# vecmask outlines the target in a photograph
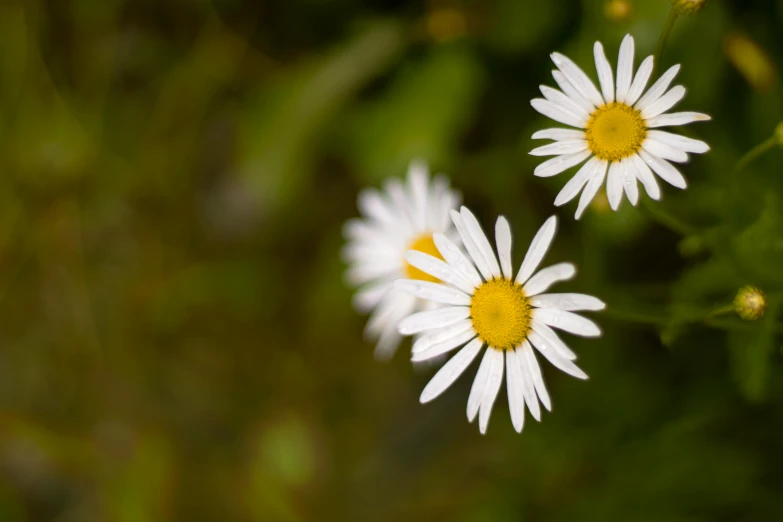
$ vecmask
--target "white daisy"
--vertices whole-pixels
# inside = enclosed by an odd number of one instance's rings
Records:
[[[438,279],[441,283],[418,280],[398,280],[395,286],[420,298],[447,305],[437,309],[415,313],[402,320],[398,326],[402,334],[424,334],[414,342],[413,361],[427,360],[460,347],[459,351],[440,369],[423,390],[419,401],[425,403],[437,397],[457,379],[483,348],[487,347],[468,398],[467,415],[470,422],[478,415],[481,434],[486,432],[492,407],[500,388],[505,366],[509,406],[513,425],[518,433],[523,429],[525,404],[533,417],[540,421],[539,401],[550,411],[551,404],[533,348],[537,350],[557,368],[580,379],[588,378],[573,362],[576,357],[551,328],[557,328],[573,334],[588,337],[600,336],[600,330],[593,322],[571,312],[582,310],[600,310],[605,307],[601,301],[588,295],[568,293],[545,293],[551,285],[575,276],[575,266],[563,262],[535,272],[554,238],[557,223],[555,215],[549,218],[534,237],[517,275],[513,275],[511,257],[511,232],[507,220],[502,216],[496,221],[495,236],[499,260],[474,215],[463,206],[461,212],[451,211],[452,219],[467,250],[469,258],[451,241],[442,234],[433,234],[434,241],[444,261],[421,252],[409,251],[406,258],[410,264]]]
[[[433,231],[454,236],[448,212],[459,205],[462,195],[451,188],[448,179],[440,174],[430,181],[426,163],[414,162],[409,166],[407,184],[396,178],[387,180],[382,191],[367,188],[358,195],[358,206],[363,218],[349,220],[343,228],[347,243],[343,250],[343,256],[350,266],[346,272],[346,280],[353,286],[359,287],[353,298],[354,307],[362,313],[371,313],[365,329],[366,337],[377,342],[375,352],[377,359],[388,359],[393,355],[401,339],[396,327],[400,319],[418,310],[433,306],[393,287],[393,281],[402,278],[434,282],[438,280],[422,272],[405,261],[405,254],[409,249],[439,256],[432,238]]]
[[[581,130],[556,128],[535,132],[532,139],[552,139],[556,142],[534,149],[530,154],[540,156],[557,156],[536,167],[535,175],[542,177],[553,176],[588,160],[558,194],[554,205],[564,205],[582,191],[576,214],[578,220],[607,177],[607,196],[612,209],[618,209],[624,191],[633,205],[638,203],[637,179],[641,182],[650,197],[657,200],[661,195],[653,172],[673,186],[684,189],[687,185],[684,177],[670,162],[687,162],[689,153],[705,153],[710,147],[701,141],[654,129],[666,126],[681,125],[710,119],[709,115],[693,112],[665,113],[685,96],[685,88],[678,85],[666,91],[680,68],[677,64],[668,70],[644,93],[653,69],[653,56],[648,56],[633,75],[634,39],[628,34],[620,46],[616,82],[600,41],[594,44],[594,53],[601,91],[575,63],[562,54],[553,53],[551,57],[557,68],[552,74],[563,92],[546,86],[539,87],[545,98],[531,100],[532,108],[556,121]]]

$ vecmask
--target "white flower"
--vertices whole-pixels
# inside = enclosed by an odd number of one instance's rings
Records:
[[[440,174],[430,181],[426,163],[412,162],[408,171],[407,185],[395,178],[387,180],[382,191],[367,188],[358,195],[358,206],[363,218],[349,220],[343,228],[347,243],[343,250],[343,256],[350,266],[346,272],[346,280],[353,286],[359,287],[353,298],[354,307],[362,313],[371,313],[365,329],[366,337],[376,341],[375,355],[379,359],[388,359],[393,355],[401,339],[396,327],[400,319],[415,311],[423,309],[431,305],[393,287],[393,281],[404,277],[426,281],[438,281],[405,262],[405,253],[411,249],[439,256],[432,238],[433,232],[455,235],[449,217],[449,211],[458,206],[461,200],[460,193],[450,188],[449,180]]]
[[[582,191],[576,214],[578,220],[607,177],[607,196],[612,209],[618,209],[624,191],[633,205],[638,203],[637,179],[641,182],[650,197],[657,200],[661,195],[653,172],[673,186],[684,189],[686,180],[670,162],[686,162],[689,158],[687,153],[705,153],[710,147],[704,142],[654,129],[665,126],[680,125],[711,119],[708,115],[694,112],[665,113],[685,96],[685,88],[678,85],[666,91],[681,66],[675,65],[668,70],[644,93],[653,69],[653,57],[649,56],[641,63],[635,77],[633,73],[634,39],[628,34],[620,45],[616,83],[600,42],[594,44],[594,53],[601,91],[573,61],[558,53],[550,55],[558,70],[552,74],[563,92],[546,86],[539,87],[545,99],[533,99],[530,104],[541,114],[580,130],[555,128],[536,132],[532,139],[552,139],[556,142],[534,149],[530,154],[540,156],[557,156],[536,167],[535,175],[542,177],[553,176],[588,160],[558,194],[554,205],[564,205]]]
[[[481,434],[486,432],[492,407],[500,388],[505,366],[509,406],[513,425],[519,433],[523,428],[525,404],[533,417],[540,421],[539,401],[550,411],[551,404],[534,351],[534,347],[557,368],[580,379],[588,378],[572,361],[577,357],[560,339],[552,328],[587,337],[600,336],[600,330],[593,322],[571,312],[582,310],[601,310],[605,306],[599,299],[583,294],[545,293],[553,283],[573,278],[576,268],[570,263],[559,263],[535,272],[554,238],[557,222],[555,216],[550,217],[536,234],[514,279],[511,260],[511,232],[507,220],[502,216],[496,221],[495,236],[500,263],[475,217],[467,208],[462,207],[461,212],[451,211],[452,218],[470,258],[466,257],[456,245],[442,234],[434,234],[434,241],[445,262],[423,253],[412,251],[406,257],[410,264],[439,279],[442,283],[413,280],[398,280],[396,286],[422,299],[427,299],[447,306],[410,315],[399,323],[400,332],[406,334],[423,334],[413,345],[413,361],[425,360],[462,347],[436,374],[421,393],[420,402],[426,403],[439,395],[453,383],[486,345],[486,349],[468,399],[467,416],[471,423],[478,413]]]

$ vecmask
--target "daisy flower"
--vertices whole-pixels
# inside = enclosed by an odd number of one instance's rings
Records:
[[[393,287],[393,281],[402,278],[432,282],[438,280],[409,264],[404,257],[408,250],[423,252],[441,258],[431,236],[435,232],[455,236],[449,217],[449,211],[458,206],[461,200],[460,193],[450,188],[449,180],[440,174],[431,180],[425,163],[413,162],[409,168],[406,183],[399,179],[388,179],[382,191],[367,188],[358,195],[358,207],[363,218],[349,220],[343,228],[347,243],[343,250],[343,257],[349,264],[346,274],[347,282],[358,289],[353,298],[354,306],[360,313],[371,313],[365,329],[365,337],[376,342],[375,356],[382,360],[390,358],[394,353],[402,337],[396,329],[400,319],[416,311],[433,306]]]
[[[444,235],[435,233],[433,239],[443,260],[421,252],[411,251],[406,256],[408,263],[442,282],[407,279],[397,281],[394,286],[415,296],[446,306],[412,314],[398,324],[402,334],[422,334],[413,345],[413,361],[427,360],[456,349],[461,348],[435,375],[425,387],[419,400],[423,403],[433,400],[451,385],[486,346],[467,404],[467,415],[470,422],[478,415],[480,432],[485,434],[493,405],[500,389],[505,368],[510,415],[516,432],[522,431],[526,406],[535,420],[540,420],[539,400],[549,411],[552,406],[533,347],[557,368],[577,378],[586,379],[586,374],[573,363],[576,356],[557,335],[552,328],[587,337],[600,337],[600,330],[594,322],[571,312],[583,310],[601,310],[605,305],[593,296],[571,293],[544,293],[556,282],[570,279],[575,273],[575,267],[568,263],[561,263],[536,271],[554,237],[557,222],[555,216],[550,217],[535,235],[519,270],[514,278],[511,257],[511,232],[507,220],[502,216],[496,221],[495,234],[498,257],[473,214],[463,206],[460,212],[452,211],[451,216],[469,257]]]
[[[538,156],[555,156],[537,167],[534,174],[541,177],[553,176],[587,160],[574,177],[568,181],[555,200],[557,206],[565,204],[582,191],[576,214],[577,220],[607,178],[607,199],[614,210],[618,209],[624,191],[632,205],[637,205],[639,195],[637,180],[641,182],[650,197],[656,200],[662,196],[653,172],[670,184],[683,190],[686,186],[686,180],[670,162],[687,162],[689,153],[704,153],[710,149],[705,142],[655,129],[711,119],[708,115],[694,112],[665,113],[684,97],[685,90],[683,86],[668,87],[680,69],[679,65],[672,66],[645,92],[653,67],[653,56],[648,56],[633,75],[634,39],[627,34],[620,46],[616,82],[600,41],[594,44],[594,55],[601,91],[575,63],[562,54],[554,53],[550,56],[557,68],[552,75],[562,91],[546,86],[539,87],[545,99],[535,99],[530,102],[535,110],[558,122],[578,129],[553,128],[534,133],[532,139],[550,139],[556,142],[535,149],[529,153]]]

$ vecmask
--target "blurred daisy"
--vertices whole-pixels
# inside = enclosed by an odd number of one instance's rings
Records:
[[[511,232],[507,220],[502,216],[496,221],[495,236],[499,262],[490,243],[473,214],[463,206],[461,212],[451,211],[452,219],[470,257],[465,256],[457,246],[442,234],[434,234],[433,239],[444,260],[413,250],[405,256],[410,264],[440,281],[399,280],[395,286],[416,296],[447,306],[410,315],[400,322],[399,329],[402,334],[420,334],[413,347],[413,361],[426,360],[455,349],[461,348],[435,375],[423,390],[419,401],[425,403],[437,397],[457,379],[483,348],[487,346],[469,395],[466,413],[470,422],[478,415],[481,434],[486,432],[492,408],[500,388],[505,368],[509,406],[513,425],[518,433],[523,429],[525,405],[535,419],[540,420],[539,401],[550,411],[551,404],[533,348],[559,369],[580,379],[586,379],[587,375],[574,364],[575,355],[560,339],[552,328],[587,337],[600,336],[600,330],[593,322],[571,312],[582,310],[601,310],[605,306],[600,300],[584,294],[544,293],[556,282],[570,279],[575,273],[575,267],[568,263],[561,263],[536,271],[551,243],[556,229],[556,217],[550,217],[535,235],[517,275],[513,275],[511,256]]]
[[[433,282],[438,280],[407,263],[404,255],[409,249],[440,257],[431,236],[434,231],[455,236],[449,217],[449,211],[458,206],[461,200],[460,193],[450,188],[449,180],[440,174],[430,181],[426,163],[414,162],[409,166],[407,184],[397,178],[386,181],[383,191],[365,189],[358,195],[358,206],[363,218],[349,220],[343,228],[347,243],[343,250],[343,257],[350,265],[345,275],[350,285],[358,287],[353,300],[354,306],[360,313],[371,313],[365,329],[365,336],[376,342],[375,356],[383,361],[393,355],[402,337],[396,329],[400,319],[416,311],[433,306],[393,287],[393,281],[402,278]]]
[[[530,154],[540,156],[557,156],[536,167],[535,175],[542,177],[553,176],[587,160],[556,197],[555,205],[563,205],[582,192],[576,213],[577,220],[607,178],[607,199],[612,209],[618,209],[624,191],[632,205],[637,205],[639,195],[637,181],[641,182],[650,197],[657,200],[661,195],[653,172],[673,186],[685,189],[686,182],[682,175],[670,162],[687,162],[689,153],[705,153],[710,147],[704,142],[654,129],[711,119],[708,115],[694,112],[665,113],[684,97],[685,90],[683,86],[668,87],[679,70],[679,65],[672,66],[645,92],[653,67],[653,56],[648,56],[633,75],[634,39],[628,34],[620,46],[616,82],[600,41],[594,44],[594,53],[601,91],[573,61],[558,52],[551,55],[557,69],[552,74],[563,92],[546,86],[539,87],[545,99],[533,99],[531,104],[537,111],[556,121],[579,129],[549,129],[533,133],[533,139],[552,139],[556,142],[534,149]]]

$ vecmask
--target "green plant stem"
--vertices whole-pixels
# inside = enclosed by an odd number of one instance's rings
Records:
[[[751,162],[766,152],[775,147],[778,143],[777,136],[771,136],[748,151],[736,164],[734,168],[735,172],[738,172],[742,170]]]
[[[646,199],[642,199],[642,207],[647,214],[655,221],[669,229],[685,237],[690,236],[697,235],[701,232],[696,228],[668,212],[662,207]]]
[[[662,59],[662,55],[670,33],[679,15],[674,7],[672,7],[658,41],[655,54],[654,63],[654,67],[658,67]]]

